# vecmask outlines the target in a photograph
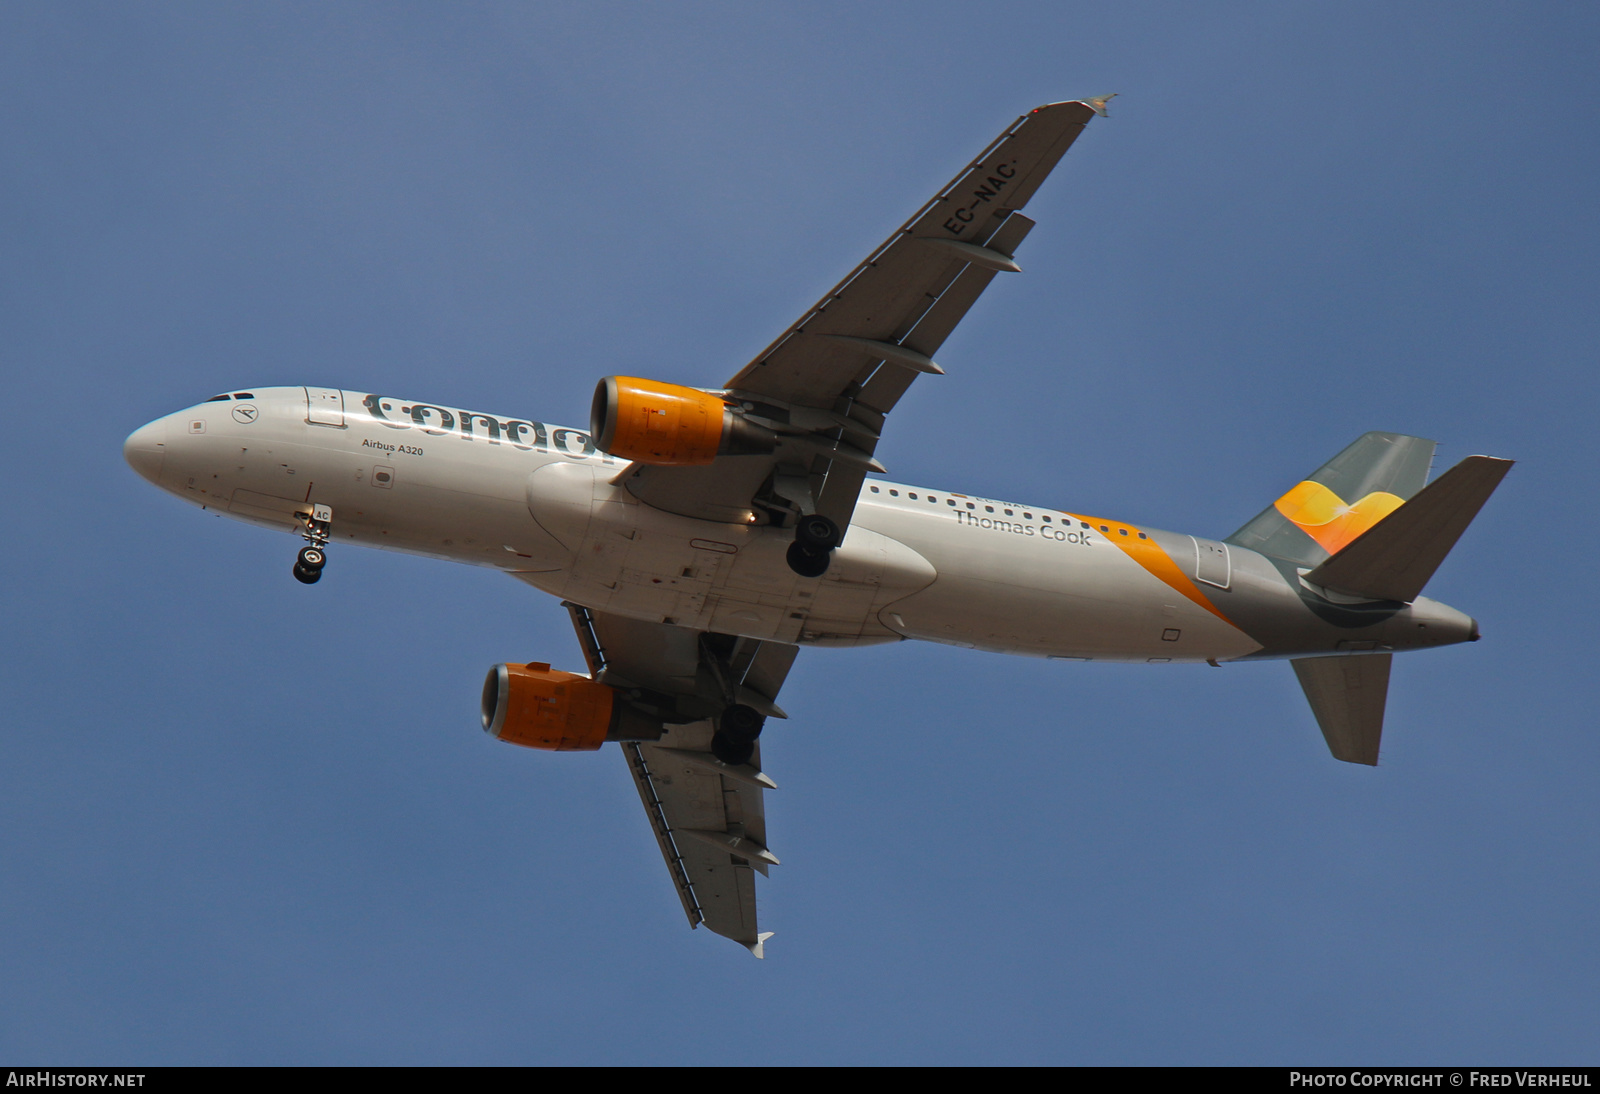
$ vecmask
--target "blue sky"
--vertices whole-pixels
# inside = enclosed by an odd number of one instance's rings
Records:
[[[0,591],[0,1061],[36,1063],[1593,1063],[1600,1019],[1595,593],[1587,561],[1595,541],[1597,12],[1583,4],[1411,4],[207,5],[10,3],[0,16],[0,349],[11,414],[0,438],[12,527]],[[1437,437],[1442,465],[1478,451],[1521,461],[1427,591],[1480,619],[1484,642],[1397,660],[1381,767],[1332,762],[1287,666],[1129,667],[1045,663],[920,644],[803,653],[781,699],[792,719],[765,737],[771,842],[784,864],[762,889],[767,961],[684,923],[619,755],[544,755],[492,743],[476,727],[481,674],[499,660],[580,660],[557,603],[492,572],[346,548],[313,590],[289,577],[295,541],[196,511],[142,483],[119,458],[128,431],[219,390],[276,384],[336,385],[583,425],[594,380],[615,371],[713,385],[734,373],[1020,112],[1041,102],[1120,91],[1034,202],[1022,276],[999,280],[892,417],[880,453],[895,478],[1222,536],[1368,428]]]

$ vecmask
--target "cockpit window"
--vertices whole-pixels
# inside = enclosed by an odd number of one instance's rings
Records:
[[[221,401],[227,401],[232,397],[227,393],[214,396],[206,400],[206,402]]]
[[[233,398],[238,400],[253,399],[254,397],[253,393],[247,392],[241,392],[237,393],[234,393]]]

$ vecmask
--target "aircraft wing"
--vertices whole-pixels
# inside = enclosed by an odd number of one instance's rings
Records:
[[[668,727],[658,742],[623,742],[621,746],[668,869],[692,928],[701,925],[744,945],[760,958],[766,937],[758,928],[754,872],[766,873],[778,860],[767,848],[763,794],[777,785],[762,772],[759,742],[749,764],[724,765],[708,751],[714,726],[710,718]],[[739,701],[777,718],[785,715],[773,702],[797,653],[797,646],[747,639],[610,615],[567,604],[593,677],[613,686],[704,699],[711,703]]]
[[[886,416],[920,373],[943,373],[932,356],[998,272],[1020,270],[1012,256],[1035,222],[1019,213],[1095,113],[1104,114],[1104,100],[1048,104],[1023,115],[846,277],[727,383],[729,400],[745,404],[747,415],[772,426],[781,440],[771,456],[723,456],[705,467],[630,465],[621,480],[643,502],[668,511],[705,519],[737,523],[819,511],[846,529],[866,471],[882,469],[873,456]]]

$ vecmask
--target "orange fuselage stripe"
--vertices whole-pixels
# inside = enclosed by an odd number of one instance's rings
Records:
[[[1106,528],[1102,535],[1153,576],[1229,625],[1236,627],[1198,588],[1188,576],[1153,539],[1141,538],[1141,530],[1134,525],[1074,515],[1076,519],[1087,521],[1096,529]]]

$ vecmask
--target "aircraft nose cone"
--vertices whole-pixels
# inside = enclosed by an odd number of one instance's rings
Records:
[[[143,426],[129,435],[124,444],[123,452],[126,462],[143,478],[153,483],[159,484],[165,453],[166,422],[159,419]]]

